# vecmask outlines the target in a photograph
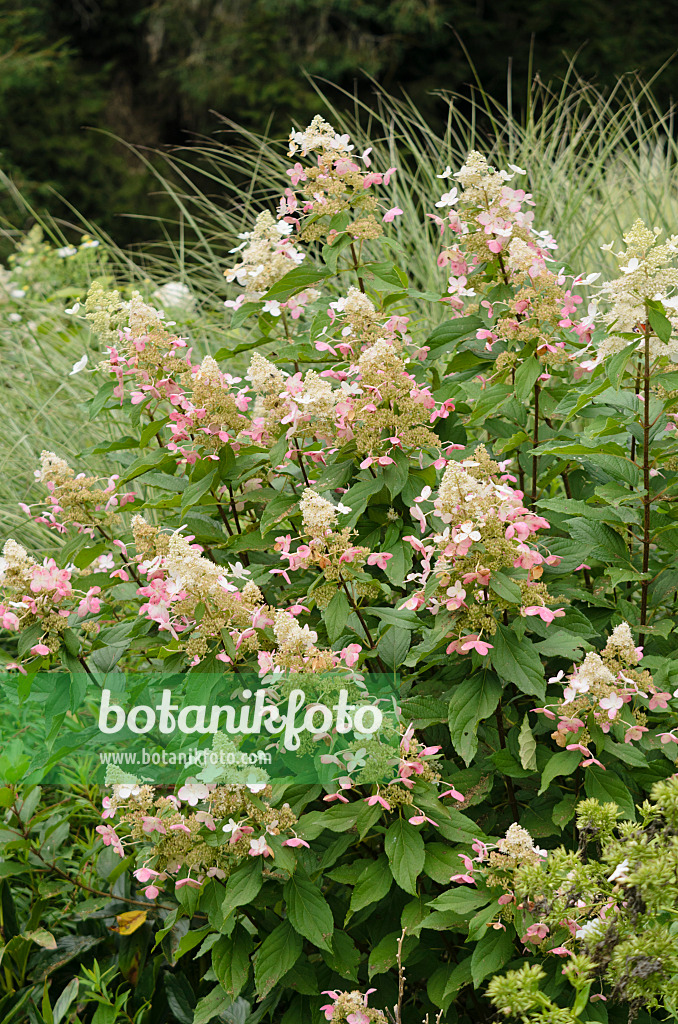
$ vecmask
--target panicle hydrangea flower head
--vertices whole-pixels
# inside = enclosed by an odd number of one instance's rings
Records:
[[[228,282],[235,281],[244,288],[243,297],[246,302],[257,301],[278,281],[294,267],[303,262],[305,255],[289,238],[290,227],[285,221],[277,221],[270,212],[264,211],[257,216],[254,227],[251,232],[244,232],[240,236],[243,240],[242,244],[232,252],[241,252],[241,262],[224,272]]]

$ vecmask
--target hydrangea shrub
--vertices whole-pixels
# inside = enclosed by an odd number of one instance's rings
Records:
[[[616,280],[598,286],[595,275],[568,268],[538,216],[523,168],[496,169],[474,151],[460,169],[444,168],[429,213],[432,258],[440,268],[440,292],[421,293],[411,285],[398,240],[398,169],[377,167],[319,116],[290,138],[289,184],[275,210],[264,210],[242,235],[224,275],[234,289],[224,303],[244,343],[199,358],[190,340],[143,298],[93,284],[79,311],[104,352],[87,415],[114,423],[115,439],[94,449],[112,465],[105,479],[88,475],[53,451],[43,452],[26,515],[60,538],[59,556],[46,559],[7,538],[1,561],[0,604],[7,695],[44,727],[47,753],[6,776],[4,854],[21,871],[37,866],[56,882],[51,892],[77,939],[98,935],[80,923],[78,900],[95,898],[100,919],[118,910],[120,977],[87,963],[68,1006],[98,1004],[94,1021],[332,1021],[336,1024],[473,1021],[494,1011],[522,1021],[596,1021],[660,1007],[675,1015],[671,846],[678,688],[674,634],[678,385],[676,237],[664,240],[638,222],[625,237]],[[171,675],[176,699],[208,704],[213,673],[255,673],[266,686],[296,685],[315,700],[327,673],[354,687],[380,673],[398,685],[399,734],[389,782],[378,743],[354,743],[343,758],[327,756],[332,782],[281,786],[228,773],[179,778],[170,790],[116,770],[76,864],[65,832],[48,856],[36,778],[74,750],[92,719],[87,687],[112,688],[122,704],[147,670]],[[37,1007],[27,956],[44,908],[20,892],[22,922],[7,946],[19,991]],[[309,746],[324,751],[329,739],[318,733]]]

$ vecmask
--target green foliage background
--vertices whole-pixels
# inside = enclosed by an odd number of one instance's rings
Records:
[[[0,168],[13,178],[33,204],[63,217],[64,209],[53,193],[61,193],[78,212],[124,243],[149,237],[148,226],[122,214],[163,215],[169,211],[167,200],[153,194],[153,180],[138,159],[106,132],[138,147],[175,147],[216,131],[228,143],[228,119],[255,131],[286,135],[291,119],[305,124],[317,110],[318,98],[305,73],[325,79],[348,94],[331,94],[341,109],[351,109],[353,93],[374,104],[374,82],[395,93],[405,90],[434,129],[442,129],[447,109],[433,94],[437,90],[468,92],[475,73],[489,95],[504,100],[509,65],[517,107],[522,104],[531,69],[546,82],[563,75],[576,52],[578,73],[605,86],[630,70],[650,77],[672,55],[674,44],[666,28],[675,9],[670,0],[653,3],[651,19],[634,0],[584,2],[557,0],[301,0],[159,0],[137,3],[126,0],[6,0],[0,15]],[[678,86],[678,66],[670,65],[655,88],[657,101],[666,109]],[[8,192],[0,195],[0,211],[15,227],[26,228],[25,213],[17,210]]]

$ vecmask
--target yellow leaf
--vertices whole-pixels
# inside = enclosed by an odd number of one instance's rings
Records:
[[[120,935],[130,935],[144,924],[147,918],[147,911],[138,911],[133,911],[125,912],[116,916],[116,920],[118,924],[118,928],[113,930],[118,931]]]

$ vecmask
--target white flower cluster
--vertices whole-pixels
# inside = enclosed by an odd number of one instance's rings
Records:
[[[214,597],[222,596],[225,588],[220,581],[223,577],[223,569],[206,558],[178,531],[170,535],[168,552],[165,562],[165,567],[170,577],[181,587],[193,593]]]
[[[255,352],[252,356],[247,376],[257,394],[262,395],[280,392],[284,385],[285,378],[283,372],[259,353]]]
[[[576,695],[592,691],[596,693],[599,691],[604,692],[615,684],[615,676],[604,663],[600,655],[594,652],[588,652],[582,663],[578,665],[569,677],[568,684],[564,691],[564,703],[566,704],[572,701]]]
[[[309,126],[302,132],[292,129],[290,133],[288,155],[293,157],[298,151],[302,157],[316,151],[323,153],[330,152],[338,156],[346,155],[354,149],[347,134],[339,135],[332,126],[319,115],[316,115]]]
[[[279,647],[284,653],[302,655],[314,650],[319,635],[307,625],[301,627],[293,616],[284,610],[276,613],[273,629]]]
[[[546,857],[546,852],[535,846],[533,840],[528,831],[514,822],[507,831],[504,838],[497,841],[497,849],[502,853],[519,861],[537,861]]]
[[[619,261],[620,277],[603,285],[600,292],[608,304],[606,311],[601,314],[601,321],[616,332],[604,340],[598,350],[599,360],[620,351],[629,344],[629,339],[619,335],[637,332],[647,317],[647,301],[660,301],[664,306],[676,332],[678,329],[678,297],[673,294],[678,285],[678,269],[675,265],[678,248],[678,235],[672,235],[662,243],[658,242],[659,228],[649,229],[640,219],[623,236],[626,248],[614,253],[611,242],[602,249],[612,251]],[[672,338],[666,344],[653,336],[650,347],[652,361],[662,357],[678,363],[678,341]]]
[[[262,297],[269,288],[305,259],[305,254],[293,245],[288,236],[292,230],[291,225],[284,221],[276,221],[269,211],[258,214],[253,231],[242,233],[237,237],[243,239],[241,245],[231,250],[232,253],[241,252],[241,262],[224,273],[228,282],[236,281],[244,287],[244,301],[256,301]]]
[[[382,371],[395,370],[397,374],[402,374],[404,370],[404,364],[402,359],[397,353],[392,343],[384,338],[378,340],[372,345],[363,351],[358,361],[359,368],[363,377],[366,372],[378,370]]]
[[[311,537],[318,538],[324,537],[331,532],[336,524],[338,509],[330,502],[324,498],[311,488],[306,488],[300,502],[300,509],[305,530]]]
[[[468,472],[469,469],[478,467],[479,463],[472,460],[465,460],[461,462],[451,462],[447,465],[440,484],[436,506],[443,522],[451,522],[454,517],[458,517],[458,509],[488,499],[495,499],[499,504],[511,500],[515,501],[515,494],[510,487],[496,483],[489,477],[479,479]]]

